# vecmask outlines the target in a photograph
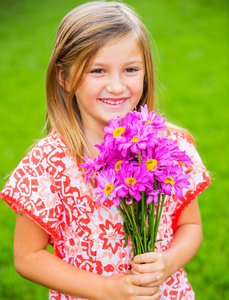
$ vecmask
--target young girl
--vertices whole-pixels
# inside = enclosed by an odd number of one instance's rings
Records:
[[[194,294],[183,268],[195,255],[202,241],[201,219],[196,197],[210,184],[209,176],[189,136],[180,129],[168,124],[164,135],[178,143],[179,147],[189,155],[194,163],[189,170],[191,186],[185,190],[183,198],[179,200],[174,195],[166,198],[158,236],[164,240],[158,244],[155,252],[138,255],[131,261],[131,243],[124,247],[121,215],[115,206],[108,208],[106,204],[98,205],[91,193],[91,185],[87,183],[80,165],[85,154],[95,158],[98,154],[98,149],[93,145],[100,144],[104,137],[103,127],[107,125],[111,118],[124,117],[127,112],[146,104],[151,111],[155,109],[155,91],[154,71],[149,38],[146,29],[135,13],[127,6],[118,2],[92,2],[77,7],[67,14],[59,26],[53,51],[48,68],[47,77],[48,135],[40,141],[23,159],[10,178],[0,195],[17,214],[14,245],[15,268],[20,275],[50,289],[49,299],[93,299],[97,300],[148,299],[194,299]],[[46,250],[48,243],[54,246],[54,255]]]

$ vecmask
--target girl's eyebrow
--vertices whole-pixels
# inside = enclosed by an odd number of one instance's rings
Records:
[[[135,64],[143,64],[143,60],[141,59],[135,59],[137,60],[132,60],[128,61],[128,60],[123,62],[122,65]],[[94,61],[96,62],[93,62],[91,66],[93,67],[97,66],[101,67],[109,65],[109,63],[107,63],[96,61],[98,62]]]
[[[137,60],[132,60],[128,61],[128,60],[123,62],[123,65],[128,64],[143,64],[143,60],[141,59],[135,59]]]

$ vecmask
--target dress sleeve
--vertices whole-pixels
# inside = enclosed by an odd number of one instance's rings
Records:
[[[185,152],[191,159],[193,163],[187,167],[183,166],[186,174],[187,174],[191,177],[187,180],[191,183],[187,188],[183,189],[183,196],[181,199],[177,199],[177,203],[174,214],[173,229],[174,230],[176,229],[179,223],[179,219],[182,212],[188,205],[193,200],[201,194],[211,183],[210,176],[205,167],[194,145],[187,135],[180,133],[174,133],[172,139],[177,141],[179,147],[181,151],[185,151]]]
[[[58,239],[60,235],[59,230],[59,224],[61,216],[61,207],[62,205],[55,182],[55,177],[58,167],[51,163],[57,161],[61,151],[57,149],[53,144],[46,140],[41,140],[22,160],[9,179],[0,196],[15,212],[21,211],[33,220],[49,234],[54,239]]]

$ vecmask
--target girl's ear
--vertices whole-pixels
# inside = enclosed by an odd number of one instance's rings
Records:
[[[70,84],[68,76],[64,70],[62,65],[61,64],[57,64],[56,67],[56,78],[58,82],[61,86],[66,92],[70,92]]]

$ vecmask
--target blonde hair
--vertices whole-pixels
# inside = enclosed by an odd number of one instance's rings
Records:
[[[145,66],[145,74],[143,86],[143,93],[138,105],[138,110],[141,105],[147,104],[149,110],[155,110],[156,105],[154,65],[153,63],[150,39],[146,28],[136,13],[129,6],[119,2],[102,2],[96,1],[84,4],[77,7],[71,11],[64,17],[59,26],[56,37],[53,50],[47,70],[46,85],[46,95],[48,112],[47,117],[47,124],[48,134],[57,133],[65,140],[71,154],[81,161],[83,157],[83,149],[87,149],[87,145],[82,126],[80,111],[79,111],[75,94],[92,59],[100,48],[115,38],[120,38],[127,34],[132,33],[136,36],[142,49]],[[56,73],[59,64],[67,78],[74,65],[75,76],[80,69],[82,71],[75,81],[71,81],[69,93],[58,81]],[[182,129],[170,124],[168,124],[169,129],[182,131]],[[76,76],[71,77],[76,79]]]

